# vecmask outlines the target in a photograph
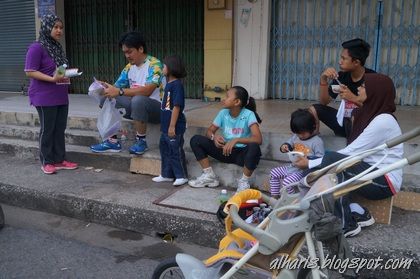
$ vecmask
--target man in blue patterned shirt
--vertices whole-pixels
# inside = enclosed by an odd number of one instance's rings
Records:
[[[120,40],[119,45],[123,52],[129,63],[125,66],[116,82],[112,85],[104,82],[105,92],[104,96],[110,98],[115,98],[117,103],[116,106],[120,108],[125,108],[126,112],[125,117],[133,120],[134,127],[136,131],[136,140],[134,145],[129,148],[130,154],[143,154],[148,148],[146,138],[147,122],[156,123],[160,123],[160,108],[161,104],[160,97],[161,90],[163,89],[162,80],[162,65],[161,61],[154,57],[147,54],[146,44],[141,33],[137,32],[130,32],[123,35]],[[93,152],[121,152],[121,145],[115,135],[100,143],[90,147]]]

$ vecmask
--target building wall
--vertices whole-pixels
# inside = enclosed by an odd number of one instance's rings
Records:
[[[233,54],[232,50],[233,40],[233,4],[234,0],[226,0],[225,9],[211,10],[208,9],[208,0],[202,0],[204,3],[204,81],[203,83],[205,88],[204,93],[211,98],[224,96],[225,90],[232,86],[232,78]],[[63,19],[65,26],[64,9],[64,0],[55,0],[56,14]],[[38,37],[40,22],[38,16],[38,1],[34,0],[36,9],[35,26],[36,24],[36,36]],[[212,90],[215,86],[223,89],[222,93],[216,93]],[[66,45],[64,35],[61,42],[64,48]]]
[[[268,96],[267,88],[268,78],[269,53],[270,27],[270,5],[271,1],[265,0],[236,0],[234,8],[234,46],[233,83],[245,87],[249,92],[251,96],[257,99],[266,99]]]
[[[35,10],[33,0],[9,1],[0,1],[0,87],[0,91],[11,92],[24,92],[29,82],[24,72],[26,52],[28,47],[35,39],[35,27],[34,23],[35,19]]]
[[[351,1],[319,0],[273,0],[271,10],[271,46],[269,60],[269,94],[271,98],[294,100],[319,100],[319,79],[322,72],[328,67],[340,68],[338,64],[342,48],[341,43],[354,38],[361,38],[368,42],[371,46],[370,54],[366,61],[365,66],[392,78],[397,92],[396,103],[403,105],[420,105],[420,44],[420,0],[395,0],[391,1],[375,0],[368,1],[356,0]]]
[[[204,10],[205,8],[204,17],[204,86],[205,88],[204,93],[206,97],[213,98],[223,96],[226,89],[230,88],[232,84],[232,45],[233,31],[232,6],[233,0],[226,0],[226,4],[225,9],[215,10],[208,10],[208,0],[202,0],[205,1]],[[212,89],[217,86],[225,90],[219,93],[215,93]]]
[[[65,27],[64,8],[64,0],[56,0],[55,3],[55,14],[60,17],[63,21],[64,25],[64,33],[65,31]],[[38,5],[38,0],[34,0],[35,10],[35,24],[36,36],[37,40],[39,36],[40,24],[39,12]],[[66,50],[65,36],[62,36],[61,40],[60,38],[60,42],[65,50]]]

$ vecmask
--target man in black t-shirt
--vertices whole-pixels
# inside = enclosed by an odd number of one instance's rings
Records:
[[[316,132],[319,132],[319,120],[333,130],[336,135],[348,138],[351,131],[351,113],[353,109],[361,106],[358,96],[358,88],[364,85],[364,73],[374,73],[374,71],[364,67],[365,61],[369,55],[370,45],[364,40],[358,38],[342,43],[343,49],[340,56],[339,65],[341,71],[337,72],[334,68],[328,68],[321,74],[320,81],[320,104],[315,104],[309,108],[316,119]],[[343,102],[338,110],[327,105],[333,100],[337,98],[339,94]]]

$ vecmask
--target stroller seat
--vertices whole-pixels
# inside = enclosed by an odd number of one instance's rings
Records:
[[[273,244],[270,236],[268,239],[259,235],[254,236],[239,228],[232,230],[232,219],[229,215],[225,220],[226,234],[220,242],[219,245],[218,253],[204,261],[205,267],[211,267],[216,265],[221,262],[234,261],[241,259],[257,242],[258,237],[260,246],[261,241],[271,248],[278,247],[276,250],[269,251],[263,247],[259,246],[258,252],[246,264],[269,271],[271,261],[280,255],[287,255],[292,258],[298,254],[293,252],[298,250],[298,244],[304,242],[304,231],[308,230],[306,223],[307,219],[306,214],[300,214],[295,212],[286,219],[301,220],[297,222],[289,223],[292,220],[280,220],[282,216],[287,216],[288,211],[285,212],[275,209],[269,222],[265,224],[261,224],[261,230],[264,226],[267,232],[271,232],[278,241]],[[256,190],[249,189],[240,193],[230,201],[235,200],[237,204],[245,200],[252,198],[261,198],[261,192]],[[291,229],[282,229],[290,226],[294,227]],[[307,228],[304,230],[303,227]]]

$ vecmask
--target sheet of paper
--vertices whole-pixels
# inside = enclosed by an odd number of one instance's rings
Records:
[[[337,121],[340,126],[343,126],[343,122],[345,110],[345,100],[341,100],[340,106],[336,115]]]

